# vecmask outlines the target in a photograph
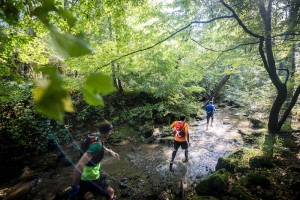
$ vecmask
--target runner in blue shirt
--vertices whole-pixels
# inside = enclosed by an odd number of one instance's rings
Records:
[[[210,117],[211,119],[211,127],[213,122],[214,117],[213,117],[215,110],[216,112],[215,106],[214,106],[212,101],[209,102],[209,103],[205,108],[207,116],[206,115],[207,119],[207,128],[208,128]]]

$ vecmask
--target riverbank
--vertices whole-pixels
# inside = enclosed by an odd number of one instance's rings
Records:
[[[272,167],[265,167],[266,162],[259,162],[263,146],[264,130],[253,130],[249,121],[244,115],[230,108],[221,110],[216,114],[214,125],[206,130],[205,120],[193,121],[189,122],[191,129],[191,145],[189,149],[190,159],[188,163],[183,163],[183,151],[179,150],[175,160],[174,168],[175,173],[169,172],[168,167],[173,147],[171,143],[166,142],[160,143],[160,137],[149,143],[126,140],[119,143],[106,144],[120,154],[120,161],[108,155],[103,160],[102,167],[103,173],[107,174],[107,180],[115,189],[118,199],[126,199],[130,200],[139,199],[167,200],[188,199],[200,199],[197,194],[214,196],[220,199],[226,198],[245,199],[292,199],[298,195],[295,190],[299,185],[299,144],[294,143],[299,141],[299,134],[293,134],[294,139],[282,134],[282,139],[276,139],[283,142],[280,147],[276,142],[274,157],[271,161]],[[38,155],[28,162],[22,174],[17,178],[5,184],[0,186],[0,199],[62,199],[67,199],[73,169],[71,165],[77,162],[79,155],[78,151],[73,144],[69,144],[45,155]],[[208,192],[202,193],[197,190],[197,186],[213,173],[220,162],[220,157],[229,158],[232,163],[219,169],[226,168],[226,185],[218,195]],[[251,183],[249,188],[245,181],[252,173],[258,173],[266,178],[268,187]],[[239,152],[232,157],[233,152]],[[162,130],[161,135],[164,135]]]

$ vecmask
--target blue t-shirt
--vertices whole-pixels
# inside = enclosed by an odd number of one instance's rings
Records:
[[[209,114],[214,114],[212,113],[216,110],[215,109],[214,105],[210,104],[206,106],[205,109],[208,115]]]

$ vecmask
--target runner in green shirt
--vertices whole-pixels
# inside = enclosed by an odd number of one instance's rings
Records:
[[[114,190],[105,182],[105,177],[100,174],[101,161],[103,158],[105,152],[109,152],[113,156],[119,158],[119,155],[110,149],[106,148],[103,143],[109,136],[112,132],[112,127],[113,129],[111,122],[105,121],[100,125],[99,130],[99,141],[94,142],[90,144],[76,165],[73,176],[72,181],[72,188],[69,194],[69,200],[79,200],[84,199],[89,192],[93,194],[97,198],[101,197],[105,197],[106,199],[110,200],[114,199]]]

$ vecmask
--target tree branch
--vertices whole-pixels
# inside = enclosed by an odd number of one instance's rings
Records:
[[[212,64],[205,69],[206,70],[210,69],[218,60],[224,52],[221,52]]]
[[[100,69],[111,64],[112,63],[117,61],[123,58],[140,52],[148,50],[155,47],[160,44],[166,41],[174,36],[180,32],[190,27],[191,25],[196,24],[205,24],[210,23],[212,22],[220,19],[233,18],[233,16],[221,16],[205,21],[193,21],[187,25],[185,27],[181,28],[173,33],[167,37],[150,46],[125,54],[103,65],[95,69],[94,73],[95,73]]]
[[[256,38],[264,38],[263,36],[256,34],[249,30],[244,24],[233,9],[226,3],[225,4],[224,0],[220,0],[220,1],[233,15],[233,16],[237,21],[239,25],[243,28],[245,32],[252,36]]]
[[[299,83],[298,87],[295,92],[292,98],[291,102],[288,107],[285,111],[283,115],[279,121],[278,123],[278,127],[282,127],[283,124],[287,118],[292,109],[296,103],[298,99],[300,92],[300,85]]]
[[[222,50],[216,50],[205,47],[199,43],[199,42],[192,38],[190,38],[191,40],[203,48],[210,51],[217,52],[223,52],[221,53],[233,50],[238,48],[242,46],[245,46],[255,44],[259,44],[259,42],[255,42],[243,43],[236,46],[232,47],[228,49]]]
[[[296,36],[300,35],[300,33],[294,32],[284,32],[286,33],[276,34],[278,35],[273,35],[272,38],[286,36]]]
[[[263,62],[263,64],[269,75],[270,75],[270,70],[268,65],[267,60],[265,56],[263,48],[264,40],[263,38],[260,39],[259,50],[260,54]]]
[[[276,70],[280,70],[288,72],[287,73],[287,75],[285,80],[285,84],[286,86],[289,76],[289,70],[288,69],[280,68]]]
[[[258,44],[259,42],[243,43],[238,45],[225,50],[216,50],[205,47],[202,45],[197,41],[192,38],[190,38],[191,40],[203,48],[210,51],[216,52],[220,52],[220,53],[213,63],[206,68],[205,70],[206,70],[213,66],[221,56],[223,53],[229,51],[239,48],[239,47],[253,44]]]
[[[199,42],[194,39],[190,37],[190,39],[201,47],[207,50],[215,52],[224,52],[220,50],[216,50],[205,47],[199,43]]]

